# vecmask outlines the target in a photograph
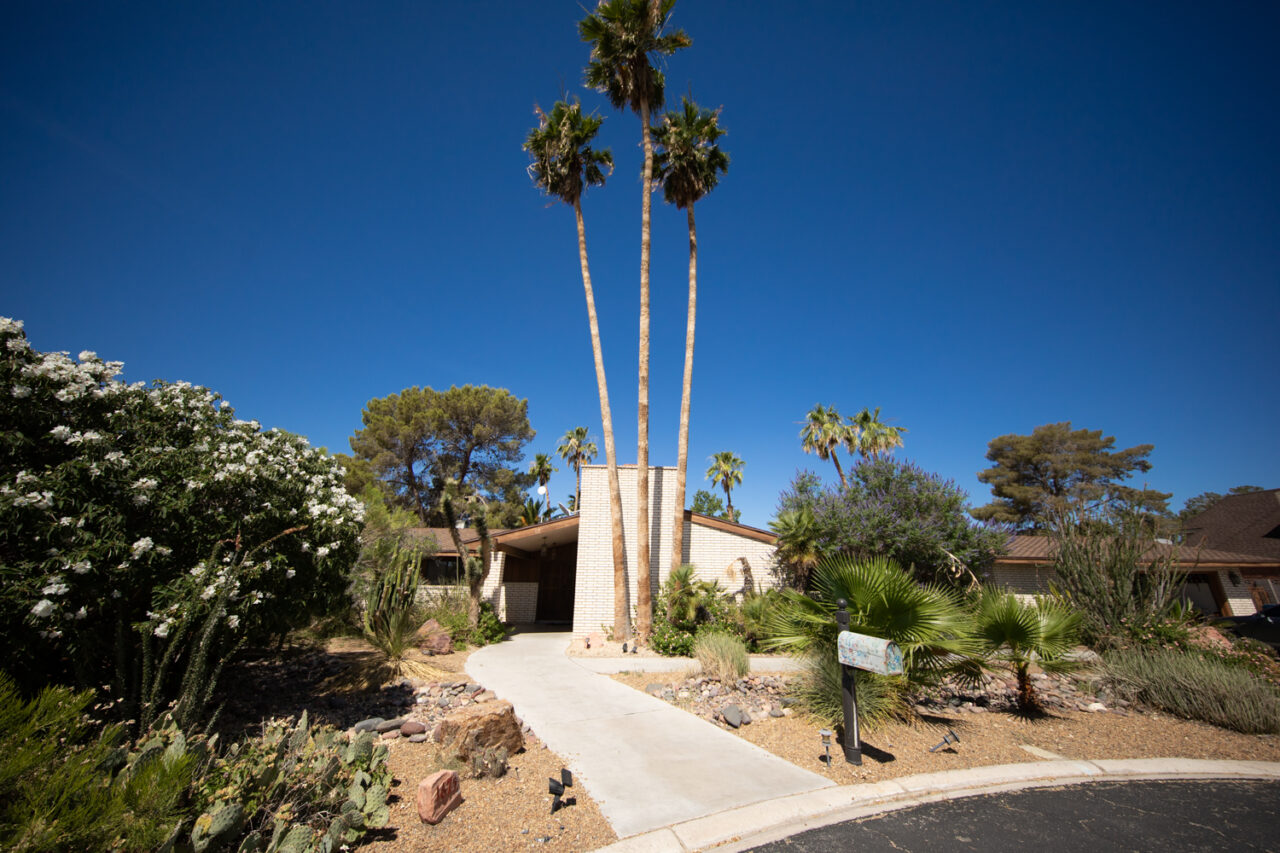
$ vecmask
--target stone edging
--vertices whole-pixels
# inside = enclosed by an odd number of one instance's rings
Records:
[[[623,839],[596,852],[601,853],[680,853],[711,848],[727,853],[745,850],[815,828],[926,803],[1015,790],[1105,781],[1228,779],[1280,780],[1280,762],[1185,759],[1068,760],[1007,764],[910,776],[880,782],[826,788],[745,806]]]

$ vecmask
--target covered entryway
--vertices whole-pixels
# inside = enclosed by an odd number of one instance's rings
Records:
[[[539,623],[572,624],[576,573],[579,525],[577,515],[503,532],[497,538],[496,546],[504,555],[503,583],[507,586],[509,603],[514,598],[516,589],[525,602],[520,612],[532,615],[532,620]]]

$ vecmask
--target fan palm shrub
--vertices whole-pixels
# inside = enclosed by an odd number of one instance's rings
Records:
[[[847,601],[850,631],[891,640],[903,651],[904,673],[900,676],[877,677],[860,671],[858,684],[886,695],[883,710],[868,714],[869,721],[891,715],[906,716],[905,696],[909,691],[935,683],[949,674],[973,681],[980,675],[979,650],[972,637],[972,620],[956,593],[935,584],[918,584],[909,572],[887,557],[862,559],[840,556],[819,562],[812,575],[811,594],[786,589],[769,619],[769,636],[764,647],[803,656],[809,660],[807,684],[798,695],[810,711],[823,717],[822,708],[839,708],[839,670],[829,663],[837,659],[836,602]]]
[[[1040,706],[1031,681],[1029,669],[1033,661],[1047,673],[1065,673],[1080,668],[1080,663],[1065,656],[1079,640],[1081,616],[1055,598],[1040,598],[1033,603],[1022,600],[1007,590],[984,588],[976,600],[974,635],[980,646],[986,666],[1012,671],[1017,681],[1017,700],[1019,709],[1024,712],[1034,711]]]

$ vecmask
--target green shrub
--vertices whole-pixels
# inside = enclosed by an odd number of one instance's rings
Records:
[[[457,585],[429,591],[421,596],[421,611],[424,621],[435,619],[458,642],[465,642],[465,637],[468,631],[468,615],[469,597],[466,585]]]
[[[363,631],[365,638],[379,653],[390,677],[402,676],[406,655],[415,645],[416,631],[424,621],[416,600],[420,574],[421,554],[413,550],[396,547],[387,558],[386,565],[380,568],[369,590],[363,615]]]
[[[730,682],[743,677],[749,672],[750,665],[745,644],[741,639],[721,630],[711,629],[699,631],[693,644],[693,654],[700,662],[703,675],[725,682]]]
[[[148,851],[161,845],[181,823],[181,799],[191,778],[193,759],[182,753],[153,750],[130,761],[116,745],[122,738],[121,726],[95,727],[84,714],[94,696],[91,690],[77,693],[62,687],[49,687],[24,704],[9,676],[0,673],[0,839],[4,849],[26,851],[102,850]]]
[[[493,606],[488,602],[483,602],[480,607],[480,618],[478,627],[470,630],[467,635],[467,642],[472,645],[482,646],[498,642],[505,638],[508,629],[498,618]]]
[[[793,683],[791,693],[800,708],[816,718],[828,727],[834,729],[843,725],[842,682],[841,667],[835,655],[808,654],[804,659],[804,667]],[[865,671],[855,670],[857,704],[860,726],[873,728],[891,719],[906,719],[909,715],[906,700],[906,681],[900,677],[888,677]]]
[[[1245,733],[1280,733],[1280,696],[1275,689],[1246,670],[1210,656],[1173,650],[1128,648],[1110,650],[1104,653],[1104,683],[1122,695],[1183,718],[1198,720]]]
[[[674,625],[660,614],[655,614],[650,639],[650,646],[661,655],[675,657],[688,657],[692,655],[695,637],[693,632],[681,628]]]

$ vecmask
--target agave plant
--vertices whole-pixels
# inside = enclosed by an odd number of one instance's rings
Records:
[[[1045,672],[1064,673],[1079,668],[1081,662],[1065,657],[1078,640],[1082,617],[1054,598],[1040,598],[1033,604],[1020,599],[1007,590],[984,588],[976,603],[975,637],[980,644],[986,664],[1011,671],[1017,679],[1017,698],[1019,709],[1025,713],[1036,710],[1039,706],[1029,674],[1030,665],[1034,660]]]

